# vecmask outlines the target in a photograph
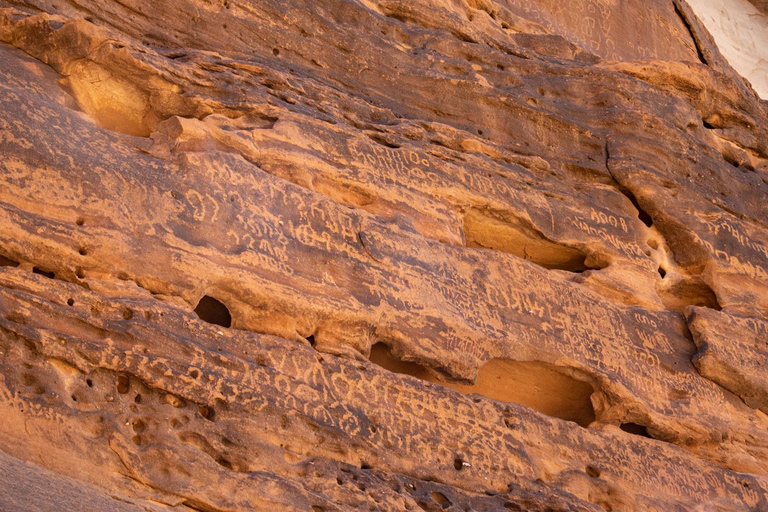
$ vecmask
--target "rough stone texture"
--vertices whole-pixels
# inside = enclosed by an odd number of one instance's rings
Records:
[[[163,511],[168,509],[148,501],[139,501],[107,492],[99,487],[81,482],[15,459],[0,451],[0,487],[3,491],[0,495],[0,510],[18,512],[36,512],[53,509],[83,512],[92,512],[98,510],[125,512]]]
[[[57,486],[83,485],[83,498],[108,511],[112,495],[144,510],[319,510],[756,511],[768,510],[768,423],[764,361],[768,302],[768,124],[766,103],[734,72],[686,2],[535,2],[361,0],[176,2],[0,1],[0,451],[84,483],[69,483],[3,456],[0,470]],[[73,509],[66,501],[47,500],[49,509]]]
[[[768,374],[765,369],[768,364],[768,323],[761,319],[727,315],[702,308],[692,308],[687,314],[690,328],[699,351],[694,358],[694,363],[702,375],[738,395],[749,405],[768,413]]]

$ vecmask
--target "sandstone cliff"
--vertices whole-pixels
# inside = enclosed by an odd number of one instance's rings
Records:
[[[0,510],[232,511],[269,510],[766,511],[768,502],[768,106],[732,68],[685,0],[497,0],[173,0],[1,0],[0,22]]]

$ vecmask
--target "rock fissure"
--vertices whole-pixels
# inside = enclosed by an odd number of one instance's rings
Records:
[[[688,32],[700,62],[705,65],[709,65],[701,46],[699,38],[686,13],[681,8],[678,0],[673,0],[674,9],[676,13]]]

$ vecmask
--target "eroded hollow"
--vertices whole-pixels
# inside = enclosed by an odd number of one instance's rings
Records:
[[[550,241],[531,228],[520,223],[507,222],[488,215],[479,209],[472,209],[465,214],[463,227],[467,247],[487,248],[501,251],[512,254],[530,261],[548,269],[556,269],[574,272],[582,272],[586,270],[604,268],[587,262],[587,254],[580,250]]]
[[[200,319],[209,323],[228,328],[231,326],[232,319],[228,308],[222,303],[216,299],[206,295],[199,302],[194,310]]]
[[[595,420],[595,412],[590,398],[595,389],[588,383],[578,380],[564,373],[556,366],[540,362],[522,362],[498,359],[492,360],[481,367],[475,385],[469,385],[440,381],[424,366],[411,362],[402,361],[394,357],[388,347],[383,343],[378,343],[371,348],[370,361],[392,372],[410,375],[426,381],[435,382],[467,394],[478,394],[503,402],[513,402],[523,405],[550,416],[573,422],[585,427]]]
[[[440,492],[435,491],[430,493],[430,498],[434,501],[444,509],[449,508],[452,504],[449,498]]]
[[[624,423],[620,425],[620,429],[625,432],[642,437],[653,439],[653,437],[649,434],[646,426],[629,422],[631,423]]]
[[[716,310],[722,310],[721,306],[714,291],[705,283],[698,278],[688,278],[680,281],[668,288],[660,290],[659,295],[665,307],[670,310],[681,312],[688,306],[694,306],[705,307]]]
[[[14,267],[18,267],[20,263],[19,262],[6,257],[0,255],[0,267],[3,266]]]
[[[33,269],[33,273],[40,275],[41,275],[50,279],[55,279],[55,274],[53,271],[49,271],[42,269],[38,267],[34,267]]]

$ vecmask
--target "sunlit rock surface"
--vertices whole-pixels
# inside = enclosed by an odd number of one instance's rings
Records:
[[[217,1],[46,1],[0,2],[0,491],[0,510],[275,510],[768,511],[768,214],[768,124],[766,104],[730,65],[685,1],[599,2],[441,0]]]
[[[748,79],[755,90],[762,98],[768,99],[768,2],[761,0],[690,0],[691,6],[713,36],[721,51],[735,70]]]

